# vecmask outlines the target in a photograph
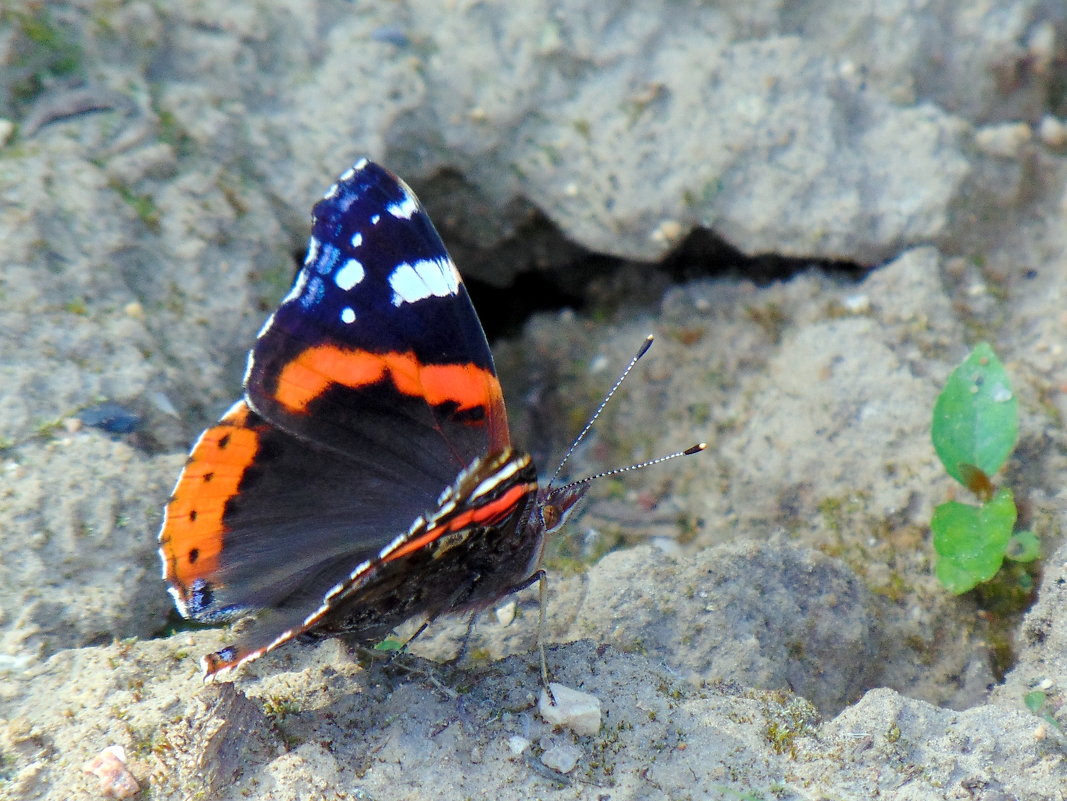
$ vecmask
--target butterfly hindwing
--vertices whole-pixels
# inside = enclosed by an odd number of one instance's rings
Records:
[[[353,468],[352,462],[336,452],[301,441],[265,422],[241,401],[199,439],[167,505],[162,538],[165,576],[184,615],[206,621],[227,618],[245,611],[278,605],[300,585],[314,594],[330,589],[329,577],[316,582],[306,579],[324,572],[323,564],[338,561],[348,564],[376,556],[386,542],[423,512],[436,484],[415,473],[391,477]]]

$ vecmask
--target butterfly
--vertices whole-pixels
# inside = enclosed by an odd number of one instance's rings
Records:
[[[530,455],[512,446],[502,392],[486,338],[459,273],[422,205],[400,178],[364,159],[339,177],[315,207],[306,259],[288,295],[265,323],[249,353],[241,399],[199,437],[167,503],[159,543],[164,578],[180,614],[198,622],[215,623],[253,615],[256,621],[235,643],[202,658],[205,677],[217,677],[300,636],[345,636],[369,642],[379,640],[408,619],[478,611],[533,580],[538,573],[546,536],[560,527],[588,484],[540,487]]]

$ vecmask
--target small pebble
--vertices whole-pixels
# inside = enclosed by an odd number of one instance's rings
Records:
[[[583,753],[579,747],[569,743],[563,743],[551,747],[542,754],[541,760],[544,765],[563,774],[571,772],[576,766]]]
[[[842,304],[846,311],[852,314],[864,314],[870,311],[871,305],[869,296],[865,294],[855,294],[846,296],[843,300]]]
[[[495,609],[495,616],[499,624],[506,627],[514,621],[516,614],[517,605],[515,601],[509,601],[509,602]]]
[[[598,733],[601,725],[601,708],[599,699],[590,694],[554,682],[549,685],[557,703],[553,704],[547,692],[543,689],[539,701],[539,711],[543,719],[551,725],[565,727],[580,735],[594,735]]]
[[[685,231],[681,223],[675,220],[665,220],[658,225],[652,232],[650,237],[654,243],[665,245],[673,245],[681,239]]]
[[[1032,69],[1038,75],[1046,75],[1054,64],[1057,53],[1056,40],[1057,36],[1055,28],[1051,22],[1047,20],[1036,25],[1030,34],[1027,44],[1027,48],[1032,61]]]
[[[15,125],[11,120],[0,118],[0,147],[5,146],[11,139],[15,130]]]
[[[519,756],[528,748],[531,741],[524,737],[516,735],[514,735],[508,738],[508,747],[514,756]]]
[[[1045,114],[1038,124],[1037,131],[1039,139],[1047,146],[1051,148],[1058,149],[1063,148],[1067,143],[1067,124],[1055,116]]]
[[[651,537],[650,544],[665,554],[681,558],[683,557],[685,552],[681,545],[674,538],[665,536]]]
[[[1005,123],[987,126],[976,131],[974,137],[975,143],[980,150],[988,155],[1004,158],[1017,158],[1025,145],[1032,140],[1032,130],[1028,124],[1020,122],[1014,123]]]
[[[120,746],[114,745],[106,748],[97,756],[84,764],[83,771],[97,776],[100,780],[100,790],[104,796],[122,799],[129,797],[139,792],[140,788],[133,776],[126,767],[126,757],[124,749]]]

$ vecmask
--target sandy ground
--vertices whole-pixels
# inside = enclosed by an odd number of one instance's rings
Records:
[[[108,746],[121,745],[144,798],[171,798],[1064,799],[1067,795],[1064,725],[1067,547],[1064,543],[1067,388],[1067,12],[1052,3],[646,3],[610,11],[594,3],[286,3],[7,3],[0,10],[0,600],[0,798],[90,799],[103,792],[82,766]],[[332,641],[283,649],[247,667],[230,684],[203,686],[196,661],[232,636],[222,629],[163,635],[171,611],[155,552],[161,509],[192,439],[237,397],[248,344],[289,283],[307,237],[310,205],[358,155],[389,165],[419,191],[465,275],[509,315],[537,302],[513,283],[537,275],[581,307],[544,310],[493,343],[518,442],[551,466],[647,332],[658,340],[569,467],[578,476],[707,440],[706,454],[599,483],[581,512],[549,548],[548,659],[554,680],[596,696],[603,712],[595,735],[547,724],[537,711],[536,590],[478,623],[466,660],[453,664],[465,623],[442,621],[392,665]],[[934,506],[958,493],[929,445],[930,409],[944,379],[975,342],[990,341],[1009,369],[1021,408],[1020,443],[1002,476],[1045,549],[1030,597],[1011,573],[990,590],[952,597],[935,580],[928,523]],[[79,420],[108,401],[139,417],[136,432],[106,431]],[[1043,690],[1051,720],[1030,713],[1022,697]]]

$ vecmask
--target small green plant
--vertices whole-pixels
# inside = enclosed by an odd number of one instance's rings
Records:
[[[988,344],[981,342],[951,374],[934,407],[931,430],[934,447],[948,474],[973,493],[979,500],[978,506],[952,501],[937,506],[931,521],[934,548],[938,556],[935,572],[941,584],[953,594],[961,594],[990,579],[999,571],[1005,557],[1020,562],[1034,561],[1041,553],[1036,535],[1028,531],[1013,533],[1017,512],[1011,489],[995,487],[992,478],[1003,466],[1015,445],[1018,433],[1017,403],[1006,370]]]
[[[300,707],[295,700],[279,695],[271,695],[266,698],[263,703],[263,708],[264,714],[272,720],[276,725],[281,723],[288,717],[300,711]]]
[[[1058,731],[1063,734],[1067,734],[1064,730],[1063,726],[1056,720],[1052,713],[1053,706],[1046,693],[1040,690],[1035,690],[1024,694],[1024,703],[1030,712],[1041,717],[1048,723]]]

